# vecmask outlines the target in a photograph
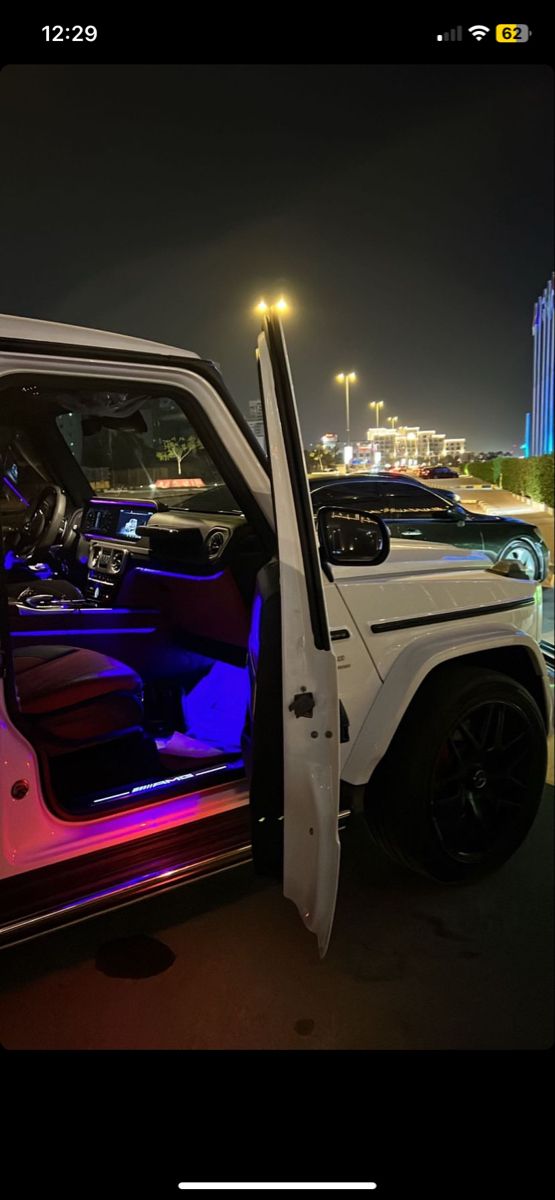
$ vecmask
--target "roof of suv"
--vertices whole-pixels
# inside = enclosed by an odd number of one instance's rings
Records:
[[[117,333],[11,315],[0,314],[0,340],[35,342],[42,343],[65,344],[111,350],[120,350],[130,352],[198,358],[196,353],[184,349]]]

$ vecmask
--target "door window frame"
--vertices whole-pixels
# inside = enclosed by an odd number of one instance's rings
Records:
[[[254,451],[257,460],[255,470],[247,473],[259,476],[255,487],[238,465],[238,449],[233,453],[203,406],[199,392],[215,393],[218,401],[222,400],[231,418],[235,423],[235,406],[231,408],[215,382],[196,370],[197,359],[188,359],[185,365],[180,363],[179,372],[187,374],[187,380],[177,378],[175,370],[165,383],[155,365],[144,378],[145,368],[126,369],[128,361],[116,364],[112,357],[106,364],[106,372],[90,372],[90,365],[76,360],[61,364],[57,359],[41,368],[35,367],[3,374],[0,363],[0,406],[2,402],[2,392],[9,388],[32,385],[40,388],[47,379],[49,388],[58,384],[66,392],[72,385],[77,389],[86,385],[94,389],[119,390],[124,379],[130,386],[144,389],[146,384],[150,395],[162,394],[175,400],[194,429],[232,494],[236,495],[246,518],[259,535],[270,556],[275,545],[273,526],[273,504],[264,503],[271,495],[267,461],[258,442],[254,439],[259,450],[255,451],[250,438],[245,438],[247,454],[242,465],[249,467],[250,450]],[[93,495],[94,491],[60,431],[53,415],[46,424],[50,433],[52,450],[57,442],[57,468],[63,467],[65,485],[72,500],[80,506]],[[242,423],[237,422],[242,441],[244,432]],[[261,472],[268,482],[261,490]]]

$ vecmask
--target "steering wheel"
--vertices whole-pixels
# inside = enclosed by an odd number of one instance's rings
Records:
[[[18,557],[28,559],[40,551],[44,551],[52,546],[62,534],[66,507],[66,497],[61,488],[55,485],[49,485],[42,489],[19,531],[19,538],[15,551]]]

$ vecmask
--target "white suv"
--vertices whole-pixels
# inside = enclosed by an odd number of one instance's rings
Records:
[[[12,317],[0,318],[0,521],[2,525],[0,731],[0,938],[7,943],[252,859],[256,870],[282,874],[284,889],[325,954],[332,926],[340,861],[339,822],[364,816],[373,835],[390,855],[443,883],[469,880],[506,862],[522,842],[534,819],[544,784],[552,702],[540,648],[541,589],[506,564],[492,568],[486,556],[434,545],[391,543],[383,521],[364,512],[321,509],[315,531],[289,364],[279,317],[270,311],[258,339],[257,361],[269,453],[265,456],[213,364],[183,350],[108,333]],[[203,513],[197,496],[221,484],[237,505]]]

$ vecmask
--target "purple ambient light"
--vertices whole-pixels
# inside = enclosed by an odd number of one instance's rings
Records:
[[[128,629],[123,628],[115,629],[111,628],[89,629],[82,627],[78,629],[44,629],[36,631],[20,632],[14,632],[11,636],[15,638],[48,637],[54,636],[58,637],[80,635],[78,636],[87,637],[93,635],[117,635],[140,634],[148,634],[156,632],[156,627],[139,627]]]
[[[112,607],[107,607],[97,608],[83,603],[82,607],[79,607],[76,601],[76,607],[66,611],[78,613],[96,611],[100,613],[123,614],[132,614],[136,615],[140,613],[143,615],[159,615],[158,610],[154,609],[136,609]],[[33,609],[29,609],[22,606],[21,605],[19,615],[36,616],[37,612],[42,610]]]
[[[123,798],[131,798],[141,794],[147,794],[152,791],[170,787],[174,784],[198,778],[211,774],[242,769],[244,765],[242,759],[238,759],[231,764],[221,764],[215,767],[207,768],[185,773],[168,778],[136,785],[126,791],[97,798],[92,802],[95,804],[108,802]]]
[[[190,575],[182,573],[172,572],[150,568],[137,567],[135,569],[137,573],[173,578],[201,581],[211,581],[222,577],[225,572],[221,571],[209,576],[197,575]]]
[[[116,500],[104,499],[97,497],[95,497],[89,501],[89,504],[116,505],[119,507],[125,507],[130,505],[137,506],[144,506],[149,508],[153,511],[157,511],[157,507],[155,503],[151,501],[139,500],[124,500],[126,499]]]
[[[16,487],[7,475],[3,475],[3,481],[11,490],[24,506],[28,507],[29,503],[18,490]]]

